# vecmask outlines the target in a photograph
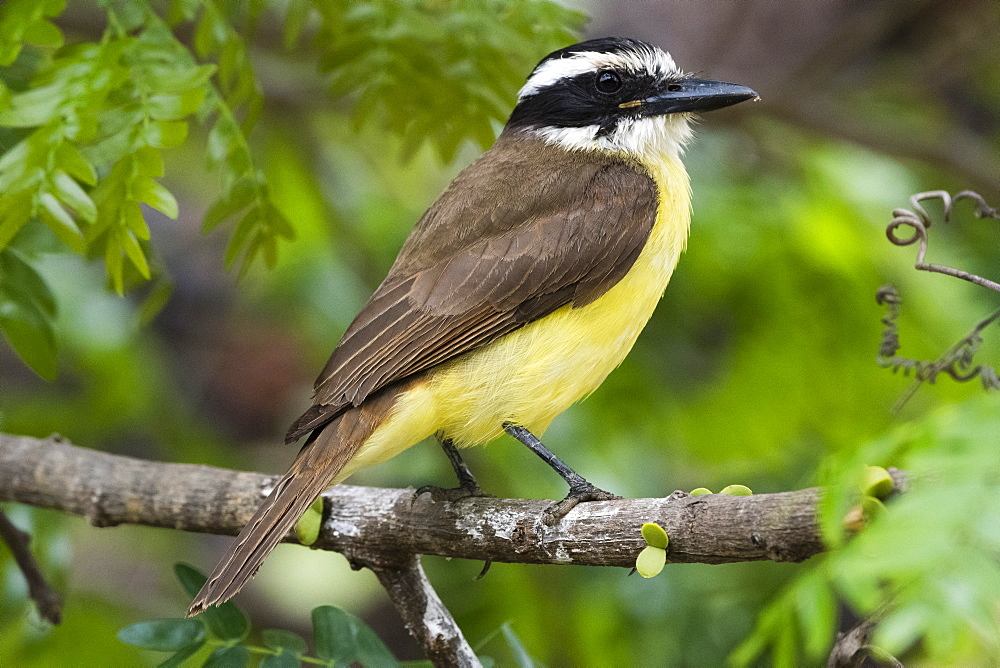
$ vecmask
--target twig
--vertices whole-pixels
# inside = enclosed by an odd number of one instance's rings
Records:
[[[886,229],[887,238],[896,246],[907,246],[919,242],[919,246],[915,269],[940,273],[963,279],[978,285],[1000,292],[1000,283],[982,277],[965,271],[941,265],[925,263],[928,239],[928,230],[931,226],[931,221],[925,209],[919,203],[929,199],[941,199],[944,205],[944,221],[948,223],[952,214],[954,204],[963,199],[970,199],[976,202],[975,217],[981,219],[988,218],[997,220],[1000,216],[997,210],[987,205],[983,197],[977,193],[968,190],[959,192],[952,198],[948,192],[941,190],[915,194],[909,199],[914,210],[898,209],[893,210],[893,219]],[[913,229],[913,235],[909,237],[898,237],[897,230],[903,226]]]
[[[837,634],[837,639],[828,657],[827,668],[862,668],[873,664],[889,666],[893,668],[904,668],[904,664],[881,649],[870,644],[871,637],[877,623],[877,619],[869,618],[862,621],[848,632]]]
[[[52,624],[59,624],[61,620],[62,601],[60,595],[52,589],[44,577],[29,548],[30,538],[29,534],[17,528],[9,519],[2,509],[0,509],[0,537],[8,546],[28,585],[30,598],[34,601],[42,618]]]
[[[876,364],[884,368],[892,368],[894,372],[902,370],[904,375],[914,374],[914,381],[895,404],[893,410],[898,412],[924,382],[932,384],[937,380],[938,375],[944,373],[958,382],[967,382],[979,377],[985,390],[1000,389],[1000,378],[993,367],[986,365],[972,366],[975,355],[983,341],[980,333],[987,327],[1000,319],[1000,309],[978,323],[971,332],[946,350],[936,361],[925,361],[895,355],[900,346],[897,320],[902,302],[893,286],[880,287],[876,295],[877,302],[887,306],[888,311],[881,321],[885,326]]]
[[[395,562],[351,561],[353,565],[367,567],[374,572],[402,617],[409,632],[421,646],[426,657],[437,666],[453,666],[457,668],[481,668],[481,664],[452,616],[437,595],[422,569],[419,556],[407,555],[403,560]]]
[[[877,303],[887,305],[888,311],[882,321],[885,326],[877,360],[878,365],[898,372],[901,368],[906,376],[914,372],[914,381],[894,405],[893,411],[898,413],[923,382],[933,384],[941,372],[960,382],[967,382],[979,376],[985,389],[1000,389],[1000,378],[994,368],[986,365],[973,366],[973,358],[982,343],[981,332],[995,321],[1000,320],[1000,309],[978,323],[970,333],[948,349],[934,362],[896,356],[900,346],[897,320],[902,302],[893,286],[883,286],[876,292]],[[896,246],[906,246],[919,243],[915,269],[949,275],[1000,292],[1000,283],[959,269],[925,262],[928,240],[928,230],[932,224],[930,217],[920,202],[931,199],[941,199],[944,207],[944,222],[950,222],[955,203],[964,198],[975,201],[975,218],[1000,219],[999,211],[987,205],[982,195],[968,190],[959,192],[953,197],[946,191],[939,190],[919,193],[910,197],[912,210],[894,209],[892,222],[886,227],[886,237]],[[900,237],[897,233],[902,226],[912,229],[912,236]]]

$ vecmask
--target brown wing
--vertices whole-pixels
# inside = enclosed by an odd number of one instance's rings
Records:
[[[537,140],[502,137],[492,149],[460,175],[425,214],[405,244],[390,273],[352,323],[316,382],[314,404],[288,431],[289,442],[321,426],[381,388],[492,341],[567,304],[583,306],[598,298],[626,274],[643,248],[656,218],[657,190],[650,176],[617,159],[556,150]]]

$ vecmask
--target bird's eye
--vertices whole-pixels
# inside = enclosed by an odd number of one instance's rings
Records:
[[[595,84],[598,91],[605,94],[612,94],[618,92],[622,86],[622,82],[620,77],[616,72],[606,70],[598,73]]]

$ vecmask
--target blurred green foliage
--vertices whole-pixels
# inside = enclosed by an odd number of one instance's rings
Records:
[[[272,200],[265,174],[257,165],[247,137],[258,120],[264,102],[240,27],[251,33],[268,3],[217,3],[213,1],[172,0],[161,18],[154,3],[103,1],[107,24],[98,41],[64,46],[64,34],[49,18],[61,14],[66,3],[11,0],[0,12],[0,65],[10,68],[0,82],[0,253],[19,248],[24,227],[43,222],[68,250],[103,259],[111,286],[120,294],[135,283],[152,278],[154,254],[142,204],[173,218],[178,216],[177,198],[157,180],[164,175],[162,151],[185,143],[192,120],[208,128],[204,154],[208,167],[221,172],[219,194],[204,216],[203,231],[210,232],[230,217],[239,216],[224,259],[227,267],[238,262],[244,272],[258,256],[271,268],[277,261],[278,239],[292,239],[295,230]],[[355,129],[371,123],[405,138],[408,156],[429,139],[448,162],[467,137],[488,148],[530,63],[569,40],[582,16],[547,1],[477,2],[460,9],[426,2],[394,3],[304,2],[274,3],[285,9],[285,47],[296,47],[310,18],[320,22],[313,39],[331,94],[346,101]],[[53,308],[31,272],[4,272],[0,325],[24,360],[43,376],[54,377]],[[177,37],[181,30],[194,30],[190,45]],[[16,252],[4,264],[18,264]]]
[[[6,0],[0,13],[0,326],[16,353],[0,353],[0,430],[37,435],[58,431],[77,444],[154,458],[283,471],[293,453],[276,445],[284,428],[306,403],[310,379],[390,264],[414,221],[460,167],[490,143],[524,78],[542,54],[575,40],[582,14],[539,1],[277,2],[210,1],[65,3]],[[837,629],[877,610],[883,620],[873,642],[902,658],[932,664],[996,664],[999,545],[996,397],[946,379],[918,392],[898,416],[888,410],[910,382],[874,365],[882,328],[874,291],[892,281],[906,302],[899,323],[905,356],[932,360],[995,307],[995,295],[944,277],[915,273],[912,253],[883,240],[890,213],[917,190],[966,186],[945,167],[884,156],[788,123],[765,103],[707,118],[685,159],[695,189],[691,243],[654,318],[626,361],[594,396],[556,421],[545,441],[596,484],[628,496],[664,496],[674,489],[721,488],[739,481],[761,494],[820,483],[833,486],[823,507],[824,531],[835,551],[803,564],[667,565],[656,579],[626,578],[624,570],[495,565],[485,579],[469,585],[481,565],[427,558],[424,566],[472,643],[505,665],[523,665],[528,653],[554,665],[823,665]],[[115,639],[119,629],[139,620],[176,617],[186,604],[165,565],[182,560],[207,565],[222,542],[133,526],[100,531],[55,513],[10,507],[12,519],[31,533],[44,570],[68,596],[63,626],[49,629],[35,618],[18,571],[0,549],[0,665],[154,665],[156,659]],[[308,633],[311,608],[329,602],[364,618],[402,659],[414,653],[379,588],[334,555],[281,547],[239,601],[257,623]],[[470,453],[470,464],[485,487],[498,495],[558,497],[565,491],[524,449],[503,440]],[[852,540],[841,529],[864,464],[910,469],[913,487]],[[933,261],[987,273],[995,267],[996,233],[962,215],[933,231]],[[419,446],[353,480],[384,485],[450,484],[450,470],[435,447]],[[891,90],[859,87],[857,100],[876,99],[889,120],[911,94],[922,95],[921,82],[897,81]],[[941,111],[906,102],[907,126],[939,128]],[[975,77],[995,102],[999,60],[975,62]],[[997,336],[987,329],[979,360],[996,360]],[[199,236],[231,219],[229,237]],[[59,380],[47,384],[26,371],[19,357],[39,373]],[[242,282],[220,268],[239,265]]]
[[[893,656],[908,653],[932,664],[973,665],[1000,656],[1000,621],[995,610],[1000,583],[1000,563],[996,558],[1000,543],[1000,505],[995,497],[999,475],[995,440],[1000,424],[995,397],[984,396],[932,412],[925,420],[905,425],[859,449],[853,456],[834,459],[821,480],[831,489],[824,497],[820,515],[825,541],[833,548],[830,553],[811,561],[762,613],[753,634],[731,655],[734,665],[748,666],[769,648],[775,665],[792,666],[820,662],[829,650],[829,640],[837,624],[837,599],[845,601],[858,616],[876,615],[879,622],[871,643]],[[912,490],[888,502],[886,511],[871,521],[856,537],[844,529],[844,519],[851,506],[859,502],[858,487],[867,461],[889,463],[907,470]]]

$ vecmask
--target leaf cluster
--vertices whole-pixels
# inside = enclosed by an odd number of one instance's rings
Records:
[[[312,611],[314,656],[309,655],[307,641],[295,633],[282,630],[264,630],[261,634],[262,646],[249,644],[250,626],[246,615],[230,601],[217,607],[210,608],[194,618],[168,618],[135,623],[120,630],[119,639],[129,644],[160,652],[172,652],[171,656],[158,665],[162,668],[180,666],[190,659],[203,656],[202,666],[213,668],[257,665],[263,668],[290,668],[306,664],[326,666],[359,664],[366,667],[398,666],[398,662],[370,628],[360,620],[332,606],[319,606]],[[204,575],[189,565],[177,563],[175,573],[186,593],[193,598],[207,579]]]
[[[0,49],[6,69],[0,71],[0,179],[0,246],[4,266],[29,264],[37,251],[70,251],[103,260],[110,286],[122,295],[130,285],[153,278],[155,267],[145,206],[176,219],[180,210],[175,196],[158,180],[165,175],[162,151],[186,142],[191,121],[213,122],[210,161],[223,174],[223,199],[231,198],[248,178],[258,180],[244,133],[252,123],[251,113],[242,127],[233,120],[238,106],[258,96],[246,57],[227,60],[220,40],[196,40],[196,53],[177,39],[171,27],[144,3],[127,3],[121,11],[106,5],[107,25],[98,41],[65,46],[60,28],[46,19],[61,12],[65,4],[12,0],[0,16],[0,32],[10,41]],[[3,330],[25,360],[38,372],[50,378],[54,373],[53,304],[46,300],[43,280],[18,280],[28,272],[4,273],[0,294]],[[291,237],[291,230],[258,186],[231,245],[229,263],[243,250],[248,264],[261,249],[272,264],[277,237]],[[38,247],[31,242],[35,225],[44,224],[57,242]],[[199,25],[221,26],[207,3],[197,17]],[[231,43],[243,45],[235,33],[227,33]],[[229,69],[243,65],[235,75]],[[220,63],[205,62],[216,56]]]
[[[320,50],[319,68],[327,74],[330,94],[348,99],[355,127],[371,123],[404,138],[403,153],[409,157],[428,140],[445,161],[451,161],[463,140],[472,137],[483,150],[492,144],[497,128],[503,125],[515,101],[514,94],[541,55],[572,41],[584,22],[584,14],[550,2],[531,0],[481,0],[477,2],[439,3],[416,0],[387,3],[362,3],[343,1],[312,3],[321,20],[315,38]],[[284,40],[290,45],[298,42],[307,0],[291,1]]]
[[[1000,659],[1000,620],[996,608],[996,592],[1000,591],[1000,506],[994,493],[1000,474],[995,448],[995,435],[1000,428],[995,399],[986,395],[937,412],[920,423],[907,425],[861,449],[852,460],[830,463],[826,477],[832,491],[823,499],[820,517],[825,539],[833,550],[800,575],[763,611],[752,634],[730,657],[735,666],[751,665],[768,651],[774,666],[793,666],[820,660],[829,650],[837,628],[838,604],[845,604],[858,618],[871,618],[876,622],[872,643],[879,653],[934,663],[994,663]],[[894,499],[857,536],[845,531],[844,517],[858,500],[858,485],[864,474],[866,461],[896,464],[912,473],[911,489]]]
[[[263,668],[291,668],[303,665],[338,666],[355,665],[380,668],[401,665],[372,629],[360,619],[335,607],[326,605],[314,608],[311,615],[314,653],[310,654],[308,643],[298,634],[283,630],[269,629],[260,632],[261,646],[250,642],[251,631],[249,619],[232,601],[207,609],[193,618],[167,618],[135,623],[121,629],[117,636],[122,642],[154,651],[172,653],[169,657],[157,665],[162,668],[199,664],[207,668],[240,668],[251,665]],[[501,635],[514,663],[519,668],[536,668],[539,664],[531,657],[508,621],[478,643],[477,650]],[[174,572],[186,594],[193,598],[208,578],[189,564],[176,563]],[[491,668],[495,663],[491,657],[479,656],[483,665]],[[430,665],[428,661],[414,665]]]
[[[408,155],[429,141],[447,161],[468,138],[487,148],[514,100],[514,93],[538,57],[571,41],[584,16],[546,0],[452,2],[412,1],[398,3],[294,0],[287,2],[228,3],[217,0],[172,0],[164,6],[147,2],[100,2],[107,24],[97,39],[69,45],[57,22],[66,0],[8,0],[0,11],[0,328],[30,367],[48,378],[55,374],[55,305],[34,265],[38,252],[73,252],[103,261],[111,288],[120,294],[145,281],[156,279],[147,315],[166,302],[169,283],[150,238],[149,209],[177,219],[178,199],[164,184],[164,151],[191,142],[192,123],[205,128],[203,151],[207,167],[219,174],[218,196],[205,213],[202,228],[207,234],[231,218],[236,220],[223,261],[243,273],[260,258],[268,268],[277,263],[279,241],[294,238],[294,228],[276,204],[249,137],[264,108],[264,96],[251,59],[252,40],[267,12],[281,22],[286,47],[300,49],[304,41],[356,129],[371,124],[402,137]],[[39,225],[45,242],[37,245]]]

